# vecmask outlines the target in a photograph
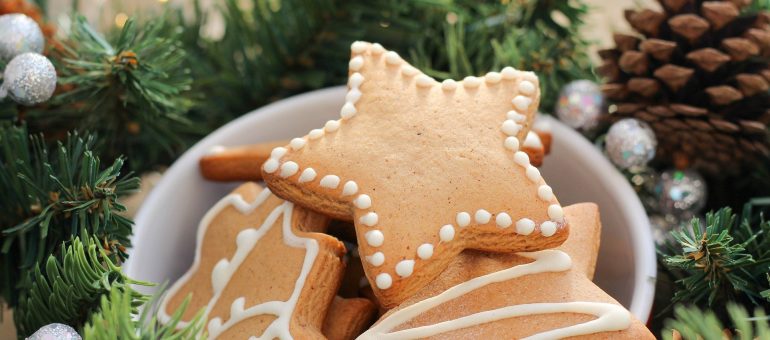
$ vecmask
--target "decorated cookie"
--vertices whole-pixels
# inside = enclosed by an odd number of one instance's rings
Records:
[[[245,146],[227,148],[219,146],[212,148],[209,153],[200,159],[199,165],[202,176],[207,179],[215,181],[257,181],[262,179],[260,170],[263,163],[270,157],[270,153],[275,147],[285,145],[285,141],[274,141]]]
[[[323,326],[323,333],[326,338],[330,340],[347,340],[354,339],[366,330],[374,321],[377,315],[377,311],[374,303],[367,299],[363,298],[346,298],[337,297],[333,300]]]
[[[517,254],[494,254],[475,251],[466,251],[456,257],[446,271],[414,296],[386,314],[358,339],[400,339],[431,338],[442,339],[503,338],[551,339],[575,337],[589,339],[655,339],[649,330],[616,301],[591,282],[598,250],[600,225],[597,207],[592,204],[579,204],[565,208],[565,215],[570,219],[571,236],[560,248]]]
[[[310,231],[323,231],[328,223],[328,218],[284,201],[254,183],[246,183],[217,203],[203,218],[198,228],[196,255],[192,266],[187,273],[174,284],[163,301],[159,311],[160,320],[166,322],[187,296],[192,297],[183,320],[189,320],[200,308],[205,308],[209,338],[246,339],[250,337],[291,339],[321,338],[324,319],[337,291],[344,267],[341,258],[345,251],[343,245],[333,237]]]
[[[568,229],[563,210],[554,194],[522,148],[540,98],[537,76],[530,72],[521,72],[509,67],[482,76],[438,82],[407,63],[399,55],[376,44],[356,41],[352,46],[348,92],[338,120],[332,120],[281,147],[274,149],[262,168],[265,181],[275,194],[297,204],[333,217],[354,222],[365,272],[381,304],[387,308],[396,306],[435,278],[466,248],[496,252],[533,251],[559,246],[567,237]]]

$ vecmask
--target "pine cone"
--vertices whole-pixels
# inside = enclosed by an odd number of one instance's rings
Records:
[[[718,1],[676,0],[659,0],[664,10],[627,10],[625,18],[639,35],[614,34],[615,48],[598,52],[604,62],[598,71],[607,79],[602,89],[610,102],[616,104],[617,110],[612,119],[632,117],[648,122],[655,131],[658,141],[657,159],[665,164],[680,167],[692,166],[707,174],[720,176],[740,173],[741,169],[770,154],[768,127],[770,118],[770,13],[751,13],[746,6],[751,2],[746,0]]]

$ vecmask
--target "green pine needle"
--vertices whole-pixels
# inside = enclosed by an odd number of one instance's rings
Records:
[[[761,308],[757,308],[754,313],[754,317],[750,317],[742,306],[732,303],[727,305],[727,309],[730,320],[735,327],[728,330],[711,310],[702,310],[696,307],[677,306],[674,311],[674,319],[666,319],[666,325],[661,335],[663,339],[670,340],[674,339],[672,330],[678,331],[684,339],[722,340],[731,338],[744,340],[761,339],[770,339],[770,323],[765,313]]]

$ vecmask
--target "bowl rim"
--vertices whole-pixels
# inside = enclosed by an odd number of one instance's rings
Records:
[[[599,185],[615,188],[606,192],[612,193],[612,198],[619,202],[624,211],[625,222],[633,227],[629,228],[634,248],[634,287],[629,309],[641,322],[646,323],[650,314],[655,292],[655,281],[657,270],[657,263],[654,243],[647,214],[636,193],[628,182],[600,151],[581,134],[550,116],[542,116],[550,123],[553,134],[564,135],[570,142],[563,145],[569,151],[583,154],[586,159],[585,166],[607,179]],[[249,125],[263,119],[264,113],[308,105],[331,98],[344,98],[347,88],[343,85],[306,92],[283,99],[249,112],[220,127],[196,143],[181,155],[167,170],[145,199],[134,218],[135,224],[131,241],[132,247],[128,249],[129,258],[123,265],[124,272],[130,277],[136,277],[132,259],[136,241],[142,239],[152,228],[146,227],[152,225],[150,209],[145,207],[162,205],[163,192],[169,192],[176,183],[171,179],[187,171],[192,164],[197,165],[199,157],[215,146],[220,144],[215,142],[230,134],[243,124]]]

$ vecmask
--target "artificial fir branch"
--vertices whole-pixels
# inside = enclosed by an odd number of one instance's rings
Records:
[[[126,209],[118,201],[118,197],[138,190],[139,178],[120,175],[123,159],[119,158],[105,168],[92,150],[96,141],[91,135],[82,136],[76,133],[71,134],[49,152],[41,135],[29,136],[25,127],[0,126],[0,192],[0,230],[0,288],[4,302],[16,306],[19,292],[27,288],[25,272],[57,251],[62,242],[70,240],[74,236],[95,235],[114,262],[120,262],[126,257],[124,248],[128,246],[133,222],[118,214]]]
[[[738,339],[770,339],[770,323],[764,311],[760,308],[756,309],[752,318],[742,306],[730,303],[726,308],[731,322],[734,327],[727,329],[712,311],[704,310],[694,307],[677,306],[674,311],[674,318],[666,320],[666,325],[661,334],[664,339],[668,340],[691,339],[714,340],[721,340],[733,338]]]

